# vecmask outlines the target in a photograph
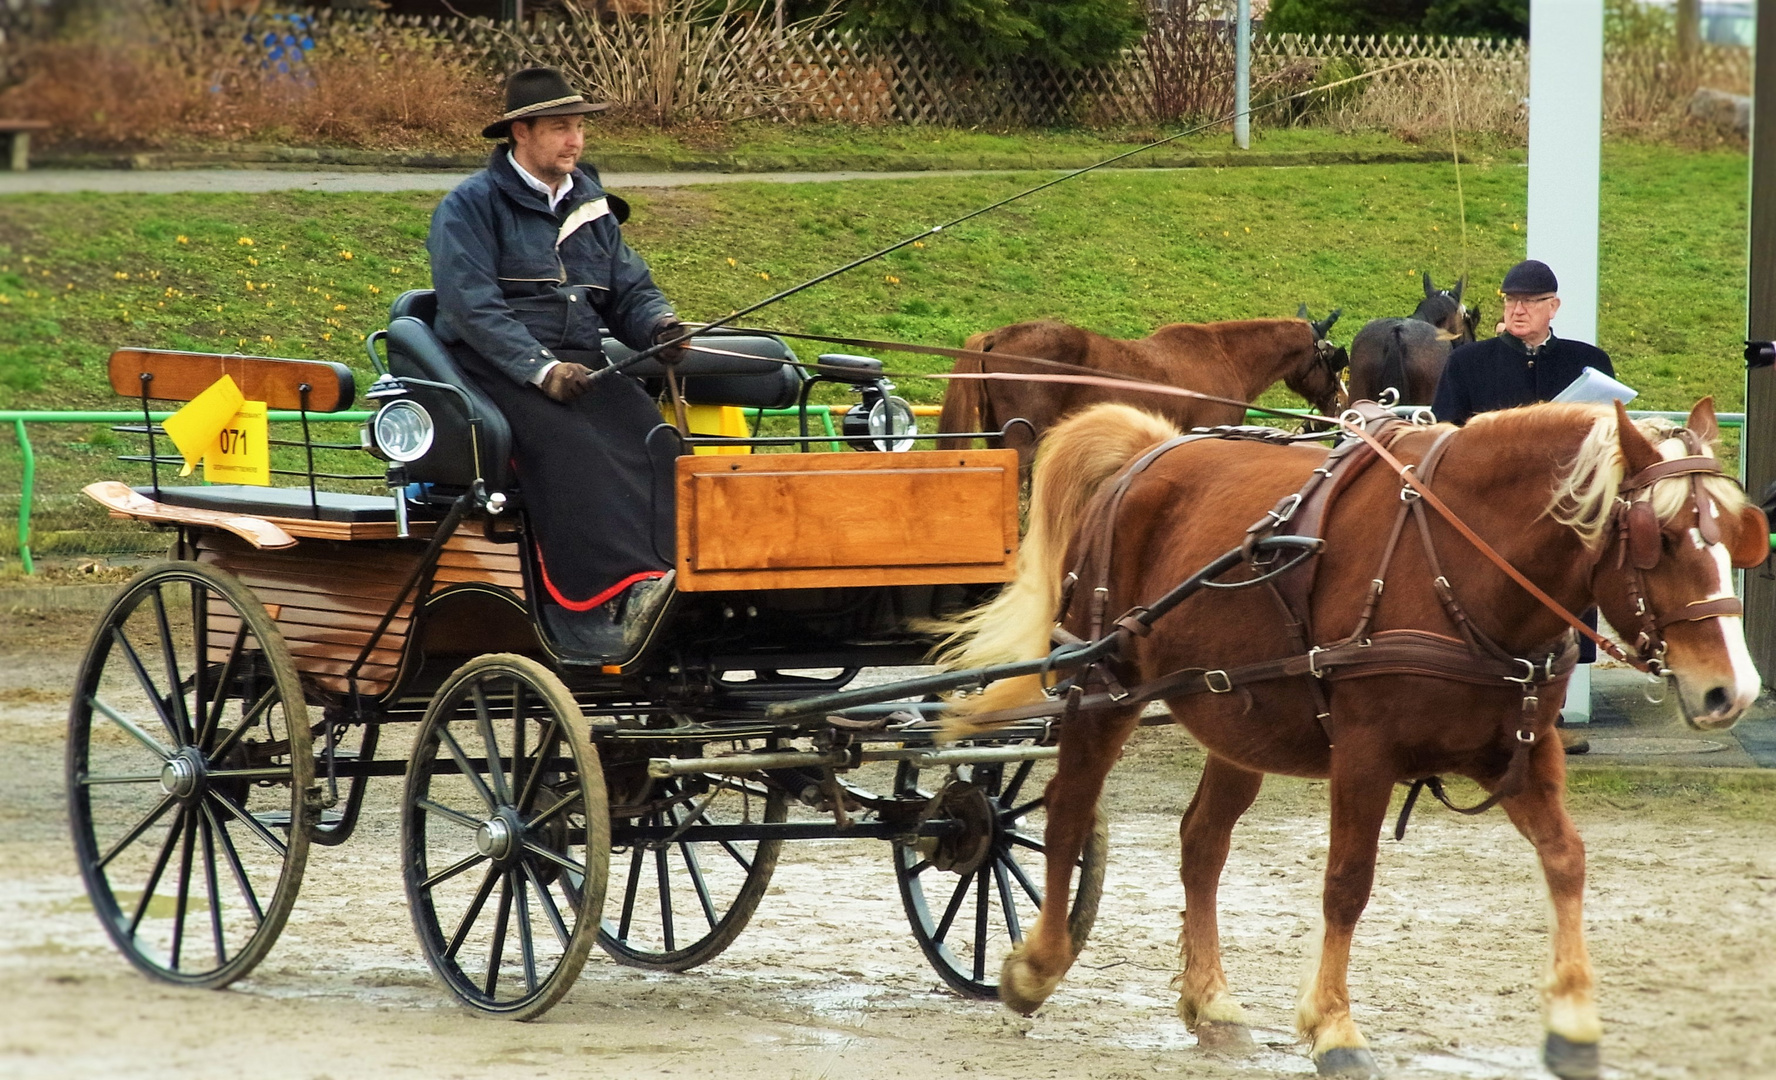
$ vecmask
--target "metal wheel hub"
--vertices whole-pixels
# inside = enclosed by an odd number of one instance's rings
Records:
[[[509,808],[502,807],[495,815],[482,823],[475,835],[475,843],[478,853],[499,863],[509,862],[522,848],[523,827]]]
[[[979,785],[957,780],[948,785],[940,795],[940,814],[950,819],[954,826],[953,830],[938,838],[927,856],[935,868],[965,876],[974,872],[991,851],[998,832],[998,818],[991,797]]]
[[[201,754],[191,747],[185,747],[163,765],[160,776],[160,785],[164,793],[182,801],[189,800],[201,793],[206,773],[205,764]]]

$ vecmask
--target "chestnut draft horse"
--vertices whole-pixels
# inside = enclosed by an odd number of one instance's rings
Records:
[[[1204,589],[1124,641],[1109,690],[1060,725],[1058,771],[1046,790],[1047,897],[1065,897],[1106,777],[1148,698],[1159,698],[1209,753],[1181,827],[1183,916],[1179,1014],[1203,1045],[1251,1045],[1242,1010],[1222,974],[1215,895],[1235,822],[1253,802],[1265,773],[1330,779],[1331,832],[1317,958],[1298,999],[1297,1020],[1322,1075],[1379,1075],[1350,1009],[1346,977],[1353,929],[1370,893],[1381,831],[1395,784],[1445,774],[1468,776],[1496,794],[1509,818],[1537,850],[1553,903],[1552,965],[1543,984],[1547,1063],[1561,1077],[1596,1076],[1601,1027],[1581,925],[1585,849],[1563,805],[1565,758],[1553,731],[1574,649],[1566,624],[1418,499],[1404,499],[1402,475],[1373,455],[1364,468],[1342,471],[1317,533],[1326,545],[1308,572],[1301,627],[1284,618],[1283,588]],[[1743,638],[1730,567],[1758,565],[1768,553],[1768,522],[1703,449],[1717,435],[1711,402],[1703,400],[1682,429],[1591,405],[1543,404],[1479,416],[1465,427],[1400,425],[1379,435],[1449,510],[1570,614],[1597,603],[1613,626],[1643,628],[1635,652],[1671,676],[1688,722],[1707,730],[1731,726],[1761,687]],[[1062,631],[1087,640],[1132,618],[1221,554],[1240,547],[1250,524],[1291,515],[1290,499],[1329,458],[1325,448],[1200,438],[1142,457],[1177,431],[1161,418],[1112,404],[1071,417],[1051,433],[1036,459],[1030,528],[1013,584],[958,622],[948,664],[965,667],[1048,656],[1057,609]],[[1074,959],[1064,904],[1050,903],[1003,969],[1000,996],[1015,1010],[1031,1013],[1053,992]],[[1000,682],[955,706],[948,733],[967,738],[1043,696],[1033,676]],[[1345,655],[1433,637],[1458,660],[1433,676],[1307,652],[1303,645],[1336,646]],[[1062,609],[1063,570],[1081,575]],[[1489,663],[1494,674],[1462,678]]]
[[[1374,319],[1361,328],[1350,344],[1349,391],[1352,400],[1380,400],[1385,389],[1394,388],[1397,393],[1396,404],[1430,405],[1452,349],[1475,341],[1480,314],[1478,308],[1464,304],[1465,278],[1458,281],[1453,291],[1436,289],[1428,272],[1423,275],[1424,296],[1410,317]]]
[[[1058,322],[1025,322],[974,335],[966,343],[966,349],[1066,363],[1094,373],[1125,376],[1250,403],[1279,379],[1323,415],[1335,415],[1344,386],[1340,375],[1348,360],[1345,350],[1325,340],[1338,311],[1317,322],[1307,320],[1304,306],[1302,318],[1170,324],[1139,340],[1114,339]],[[1062,418],[1096,403],[1118,402],[1152,410],[1182,428],[1243,424],[1246,414],[1237,406],[1142,391],[1134,384],[1127,390],[1084,385],[967,379],[948,383],[938,426],[938,433],[997,430],[1014,417],[1029,421],[1038,439]],[[957,362],[954,372],[1052,373],[1052,368],[1008,359],[965,358]],[[963,440],[938,440],[938,449],[958,449]]]

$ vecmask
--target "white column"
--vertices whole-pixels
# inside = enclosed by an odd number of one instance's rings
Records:
[[[1248,149],[1250,144],[1250,62],[1251,40],[1251,9],[1250,0],[1236,0],[1236,67],[1234,133],[1235,146],[1240,149]]]
[[[1548,263],[1559,280],[1562,305],[1553,327],[1560,337],[1595,343],[1598,302],[1598,214],[1603,62],[1603,0],[1532,0],[1530,7],[1530,85],[1527,256]]]
[[[1527,256],[1548,263],[1560,282],[1561,307],[1553,331],[1563,338],[1596,343],[1598,300],[1598,240],[1603,48],[1603,0],[1532,0],[1530,7],[1530,85]],[[1571,679],[1563,712],[1567,723],[1588,723],[1591,715],[1590,671],[1582,665]]]

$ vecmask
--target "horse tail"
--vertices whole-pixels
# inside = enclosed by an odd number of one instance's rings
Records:
[[[985,380],[959,379],[947,382],[938,423],[938,433],[978,431],[985,421],[986,391]],[[979,358],[963,358],[956,361],[953,373],[982,373],[985,365]],[[991,351],[990,331],[968,337],[963,347],[975,351]],[[957,450],[968,449],[973,440],[961,439],[938,439],[934,448],[941,450]]]
[[[1403,339],[1404,322],[1395,322],[1383,347],[1383,361],[1379,392],[1391,387],[1397,390],[1397,402],[1404,403],[1408,397],[1407,349]]]
[[[937,627],[948,635],[939,650],[942,665],[956,669],[1039,658],[1049,653],[1067,550],[1094,495],[1146,449],[1179,434],[1177,426],[1159,416],[1122,404],[1101,404],[1073,415],[1051,429],[1040,443],[1035,461],[1027,531],[1018,553],[1016,576],[993,600]],[[943,736],[946,740],[969,737],[1005,722],[972,723],[969,717],[1042,699],[1043,686],[1038,675],[998,681],[979,695],[956,700],[945,716]]]

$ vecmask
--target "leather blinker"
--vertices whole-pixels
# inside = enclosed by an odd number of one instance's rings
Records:
[[[1661,555],[1661,531],[1659,521],[1650,501],[1642,499],[1632,503],[1625,513],[1628,551],[1630,563],[1638,570],[1650,570],[1657,566]]]

